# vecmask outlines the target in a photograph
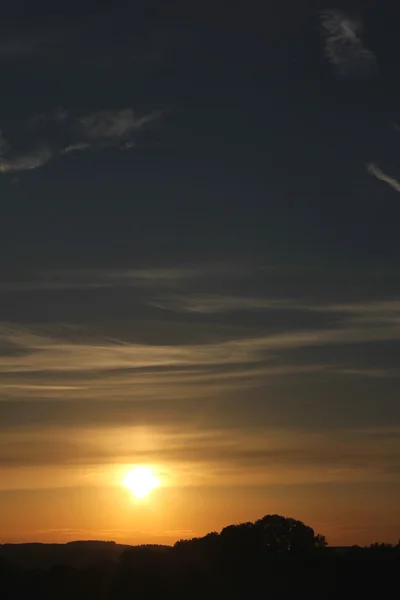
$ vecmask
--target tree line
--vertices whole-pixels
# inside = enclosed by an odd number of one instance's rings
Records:
[[[168,598],[197,600],[204,599],[300,598],[359,598],[373,594],[382,597],[398,590],[398,576],[400,564],[400,545],[374,544],[367,548],[351,547],[342,554],[327,546],[325,537],[300,521],[278,515],[266,515],[260,520],[225,527],[220,533],[212,532],[202,537],[179,541],[173,546],[133,546],[125,548],[116,560],[103,560],[80,568],[64,564],[54,565],[48,568],[23,567],[5,558],[0,558],[0,600],[31,598],[64,600],[77,599],[115,600]],[[90,542],[92,550],[97,542]],[[82,548],[83,541],[76,549]]]

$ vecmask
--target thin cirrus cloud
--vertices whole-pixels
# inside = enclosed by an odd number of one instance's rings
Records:
[[[399,378],[399,370],[374,359],[376,347],[400,342],[400,303],[395,300],[391,301],[305,306],[303,310],[338,314],[333,321],[330,317],[322,326],[310,323],[300,330],[294,328],[284,331],[248,328],[232,328],[227,332],[214,324],[212,329],[202,326],[203,336],[189,342],[175,327],[157,333],[138,327],[138,319],[130,331],[120,330],[117,322],[90,327],[47,324],[24,327],[18,324],[4,325],[0,331],[0,404],[6,412],[0,419],[5,423],[13,417],[7,402],[24,400],[51,400],[42,413],[37,409],[28,419],[50,419],[49,407],[56,400],[78,400],[97,403],[88,405],[89,420],[105,420],[101,402],[113,400],[117,420],[128,411],[133,419],[150,419],[153,408],[163,420],[168,419],[169,404],[163,407],[156,403],[161,399],[175,404],[183,401],[201,399],[203,408],[205,399],[214,400],[240,393],[247,397],[250,391],[269,382],[305,379],[311,375],[324,378],[381,379],[393,381]],[[371,344],[367,360],[350,349],[360,344]],[[118,401],[125,403],[127,399],[134,399],[135,407],[119,406]],[[338,358],[338,347],[349,347],[342,358]],[[75,417],[83,418],[80,409],[75,409]],[[14,417],[19,421],[23,414],[19,409]],[[276,310],[274,306],[264,310]]]
[[[44,113],[36,115],[30,120],[29,124],[33,127],[42,125],[48,123],[62,123],[68,118],[69,114],[68,110],[61,106],[55,108],[52,112],[48,113]]]
[[[85,137],[95,140],[116,140],[118,141],[124,139],[133,132],[139,130],[145,125],[158,117],[160,113],[155,113],[142,116],[137,116],[131,108],[127,108],[119,111],[101,111],[84,117],[78,120],[82,126]]]
[[[6,137],[4,135],[2,130],[0,130],[0,156],[1,156],[6,153],[9,149],[10,146],[8,141]]]
[[[371,342],[400,341],[400,323],[395,319],[389,322],[365,323],[356,324],[343,322],[335,328],[313,329],[265,334],[260,336],[244,335],[229,340],[217,341],[199,344],[156,344],[121,341],[98,336],[94,338],[82,335],[79,340],[69,339],[64,335],[50,335],[33,328],[3,327],[1,333],[0,340],[3,351],[0,360],[0,374],[51,372],[78,374],[87,371],[110,371],[120,369],[207,367],[237,365],[266,360],[275,354],[299,348]],[[73,380],[69,379],[68,384],[73,385]]]
[[[47,58],[54,60],[55,55],[59,58],[68,55],[66,49],[70,50],[79,39],[79,35],[81,28],[75,24],[58,23],[55,21],[44,23],[31,24],[27,29],[22,22],[17,23],[13,20],[8,20],[5,14],[0,27],[0,61],[8,62],[18,60],[22,61],[39,59],[43,60]]]
[[[175,295],[157,297],[149,301],[153,306],[178,312],[210,314],[226,313],[240,311],[268,311],[275,310],[302,311],[320,313],[342,313],[355,319],[364,320],[372,318],[381,322],[389,319],[393,321],[395,319],[400,320],[400,300],[387,300],[346,303],[322,303],[302,301],[297,299],[260,297],[254,296],[231,296],[216,294],[179,294]]]
[[[38,276],[22,281],[0,281],[0,292],[47,290],[80,289],[89,289],[118,286],[127,287],[156,288],[168,288],[181,287],[190,282],[200,282],[223,279],[227,281],[245,277],[255,272],[258,268],[225,263],[210,265],[186,265],[170,267],[157,267],[122,269],[106,269],[49,271],[43,272]],[[86,149],[77,144],[78,147],[63,149],[66,153]],[[163,306],[163,299],[157,298],[152,304]]]
[[[79,143],[71,144],[69,145],[64,148],[63,147],[62,153],[65,154],[69,154],[69,153],[82,151],[89,150],[92,148],[92,144],[91,144],[87,142],[77,142]]]
[[[36,126],[52,124],[62,128],[65,133],[70,134],[69,128],[75,136],[79,136],[77,140],[64,145],[51,145],[45,142],[39,143],[31,151],[22,153],[13,151],[12,145],[0,130],[0,173],[14,173],[36,169],[44,165],[54,158],[71,154],[77,152],[89,151],[95,148],[100,149],[116,146],[126,149],[131,148],[134,143],[131,136],[159,117],[161,113],[155,113],[139,116],[130,108],[118,110],[101,111],[79,118],[72,117],[69,112],[62,108],[59,108],[49,115],[38,115],[29,124]]]
[[[368,163],[367,168],[368,172],[376,178],[386,183],[396,191],[400,193],[400,182],[395,178],[388,175],[381,170],[377,165],[373,163]]]
[[[182,312],[206,314],[215,314],[228,312],[261,310],[280,309],[294,309],[299,305],[294,300],[278,299],[273,299],[258,297],[228,296],[208,294],[197,294],[195,295],[177,295],[169,297],[163,297],[150,301],[153,306],[177,312]]]
[[[337,74],[342,77],[368,77],[377,73],[377,63],[374,53],[364,45],[362,38],[363,25],[361,19],[349,16],[345,13],[335,9],[329,9],[321,12],[319,16],[321,25],[322,34],[324,41],[324,48],[325,54]]]
[[[11,35],[6,32],[2,31],[2,39],[0,43],[0,60],[18,59],[41,55],[48,51],[49,45],[53,45],[58,36],[54,35],[49,35],[49,33],[43,30],[41,31],[37,31],[32,35]]]
[[[285,483],[288,477],[300,482],[369,480],[372,476],[375,481],[393,481],[399,461],[398,430],[391,428],[351,428],[338,436],[336,431],[324,431],[271,428],[261,430],[253,429],[250,436],[246,429],[232,431],[221,429],[199,432],[193,427],[179,433],[169,422],[151,428],[133,427],[77,429],[64,430],[57,428],[21,430],[3,434],[0,443],[0,472],[5,475],[25,469],[35,469],[40,480],[46,469],[77,469],[75,484],[80,481],[81,469],[106,466],[130,464],[133,459],[139,462],[159,462],[162,456],[161,466],[174,471],[174,483],[178,485],[198,484],[206,473],[212,483],[221,483],[239,475],[242,486],[251,483]],[[19,482],[3,476],[0,489],[11,489]],[[110,486],[110,476],[106,482]],[[148,444],[150,434],[152,443]]]
[[[309,430],[285,430],[269,428],[267,437],[264,429],[260,431],[253,427],[251,438],[245,428],[240,432],[218,429],[201,432],[195,430],[179,433],[170,424],[154,427],[158,435],[154,439],[153,448],[144,448],[132,435],[132,430],[140,434],[141,427],[125,427],[114,431],[119,437],[119,444],[107,443],[103,428],[96,428],[82,436],[81,428],[64,431],[52,427],[42,431],[26,430],[10,433],[4,432],[0,444],[0,467],[11,466],[99,463],[109,460],[128,462],[134,454],[139,459],[154,459],[161,451],[165,462],[212,463],[225,463],[233,461],[237,465],[252,467],[272,465],[278,461],[281,465],[286,464],[343,465],[350,456],[356,461],[365,461],[365,465],[377,463],[386,464],[381,460],[390,454],[394,461],[400,459],[398,443],[399,430],[391,428],[361,429],[351,429],[342,433],[342,447],[339,453],[333,443],[337,432],[320,432]],[[107,437],[111,440],[112,426]],[[319,445],[321,452],[314,452]]]

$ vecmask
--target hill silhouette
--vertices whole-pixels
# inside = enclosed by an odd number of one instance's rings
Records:
[[[111,541],[78,541],[65,544],[4,544],[0,546],[0,598],[6,600],[31,597],[66,599],[149,599],[172,597],[178,599],[269,598],[357,598],[374,594],[381,597],[396,589],[400,562],[400,545],[374,544],[367,548],[328,548],[325,537],[300,521],[278,515],[267,515],[259,520],[225,527],[220,533],[212,532],[202,537],[179,541],[173,546],[142,545],[138,546],[121,545]]]
[[[0,559],[16,566],[26,568],[47,568],[56,565],[66,565],[80,568],[89,566],[100,562],[109,561],[118,561],[124,551],[132,546],[124,544],[118,544],[113,541],[87,540],[70,541],[64,544],[44,543],[0,544]],[[149,548],[156,548],[156,545],[149,545]]]
[[[114,543],[116,542],[92,541],[77,541],[63,544],[28,543],[18,544],[6,544],[0,545],[0,557],[17,566],[27,568],[46,568],[57,564],[74,566],[79,567],[85,567],[100,561],[117,560],[120,556],[127,546]]]

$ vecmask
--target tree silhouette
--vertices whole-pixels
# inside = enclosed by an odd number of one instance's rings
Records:
[[[272,554],[277,555],[288,553],[306,553],[314,550],[323,548],[327,545],[325,537],[320,534],[316,535],[313,529],[300,521],[274,514],[275,515],[267,515],[256,521],[254,525],[260,545],[260,549],[265,550]]]

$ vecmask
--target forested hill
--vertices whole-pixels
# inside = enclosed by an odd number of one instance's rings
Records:
[[[57,565],[65,565],[77,567],[85,567],[103,562],[118,561],[125,550],[131,547],[130,545],[118,544],[112,541],[104,541],[90,540],[88,541],[75,541],[63,544],[43,543],[0,544],[0,558],[19,567],[28,568],[46,568]],[[152,549],[163,548],[168,548],[168,546],[159,546],[149,545],[148,547]]]

